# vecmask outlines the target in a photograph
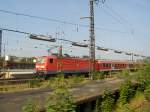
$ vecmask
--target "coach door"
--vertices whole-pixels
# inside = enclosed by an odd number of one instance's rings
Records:
[[[57,60],[57,72],[62,72],[63,65],[62,61],[64,61],[60,58],[58,59]]]

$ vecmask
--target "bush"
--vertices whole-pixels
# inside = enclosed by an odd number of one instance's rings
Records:
[[[96,101],[95,110],[94,112],[101,112],[101,99],[99,97]]]
[[[129,70],[124,70],[121,72],[117,73],[117,75],[115,75],[119,78],[128,78],[130,74]]]
[[[138,71],[136,77],[133,78],[136,79],[139,83],[139,85],[137,89],[139,91],[144,91],[150,84],[150,63],[149,62],[145,62],[145,64],[144,68]]]
[[[71,85],[67,79],[61,76],[58,77],[49,79],[48,82],[47,88],[48,87],[49,87],[53,89],[64,88],[70,88],[71,86]]]
[[[28,99],[27,103],[22,107],[22,112],[39,112],[39,107],[36,103],[35,105],[35,101],[34,103],[31,99]]]
[[[74,105],[72,96],[70,94],[67,89],[57,89],[51,93],[47,99],[46,104],[46,112],[75,112],[75,105]]]
[[[123,77],[128,77],[130,74],[129,70],[123,70],[121,74]]]
[[[143,92],[145,90],[146,86],[147,85],[145,81],[140,81],[142,82],[139,82],[138,86],[137,91],[139,91]]]
[[[128,103],[129,101],[133,96],[135,92],[133,86],[132,88],[132,83],[129,81],[127,81],[121,85],[120,92],[119,102],[123,105]]]
[[[30,88],[39,87],[40,85],[40,80],[32,80],[28,82],[29,89]]]
[[[72,83],[79,83],[83,81],[84,79],[84,77],[82,76],[76,76],[70,79],[74,82]]]
[[[106,72],[94,72],[93,75],[92,79],[93,77],[93,81],[94,80],[104,79],[105,73]]]
[[[137,73],[137,80],[141,83],[143,83],[146,88],[150,83],[150,62],[145,62],[145,64],[144,68]]]
[[[114,96],[112,92],[108,90],[106,90],[105,89],[104,94],[102,97],[103,100],[101,104],[101,111],[104,112],[112,112],[113,110],[113,109],[115,102]],[[98,112],[99,112],[99,111],[98,110]]]
[[[130,107],[129,109],[129,104],[124,104],[126,105],[122,105],[121,110],[121,112],[131,112]]]
[[[150,101],[150,87],[145,90],[144,91],[144,96],[147,101]]]

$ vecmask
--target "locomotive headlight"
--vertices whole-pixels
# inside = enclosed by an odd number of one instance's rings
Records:
[[[40,69],[44,69],[46,67],[44,66],[38,66],[37,64],[36,68]]]
[[[36,65],[36,68],[39,68],[41,66]]]
[[[46,67],[44,66],[40,66],[41,69],[44,69]]]

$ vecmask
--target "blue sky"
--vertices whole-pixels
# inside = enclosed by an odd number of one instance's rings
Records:
[[[149,35],[150,27],[150,12],[149,14],[150,8],[150,0],[106,0],[105,4],[101,4],[95,5],[95,26],[101,28],[108,29],[106,30],[95,29],[96,43],[97,45],[110,48],[127,51],[131,51],[143,55],[150,55],[150,33]],[[0,0],[0,10],[14,11],[15,12],[44,17],[52,18],[54,19],[71,22],[79,24],[84,24],[88,25],[89,23],[88,19],[81,20],[80,17],[89,16],[89,5],[88,0]],[[39,34],[51,35],[56,38],[56,33],[60,32],[59,33],[58,38],[64,38],[76,41],[81,41],[89,39],[89,28],[82,27],[69,25],[64,23],[59,23],[48,21],[41,20],[25,17],[15,15],[7,14],[0,12],[0,27],[19,30]],[[74,55],[88,55],[88,49],[75,47],[70,47],[70,45],[66,43],[62,42],[52,43],[43,42],[35,40],[30,40],[27,35],[20,34],[9,32],[3,31],[3,44],[6,44],[6,55],[29,56],[36,56],[47,55],[47,46],[53,45],[58,45],[62,44],[64,47],[64,53],[68,53]],[[95,51],[98,58],[109,59],[130,59],[132,58],[123,54],[115,54],[112,52]],[[57,52],[57,49],[54,49],[53,52]]]

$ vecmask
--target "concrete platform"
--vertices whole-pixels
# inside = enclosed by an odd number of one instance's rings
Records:
[[[2,78],[8,79],[9,78],[32,78],[34,73],[35,73],[35,70],[31,69],[13,69],[11,70],[3,70],[2,69],[1,74],[3,74]]]

